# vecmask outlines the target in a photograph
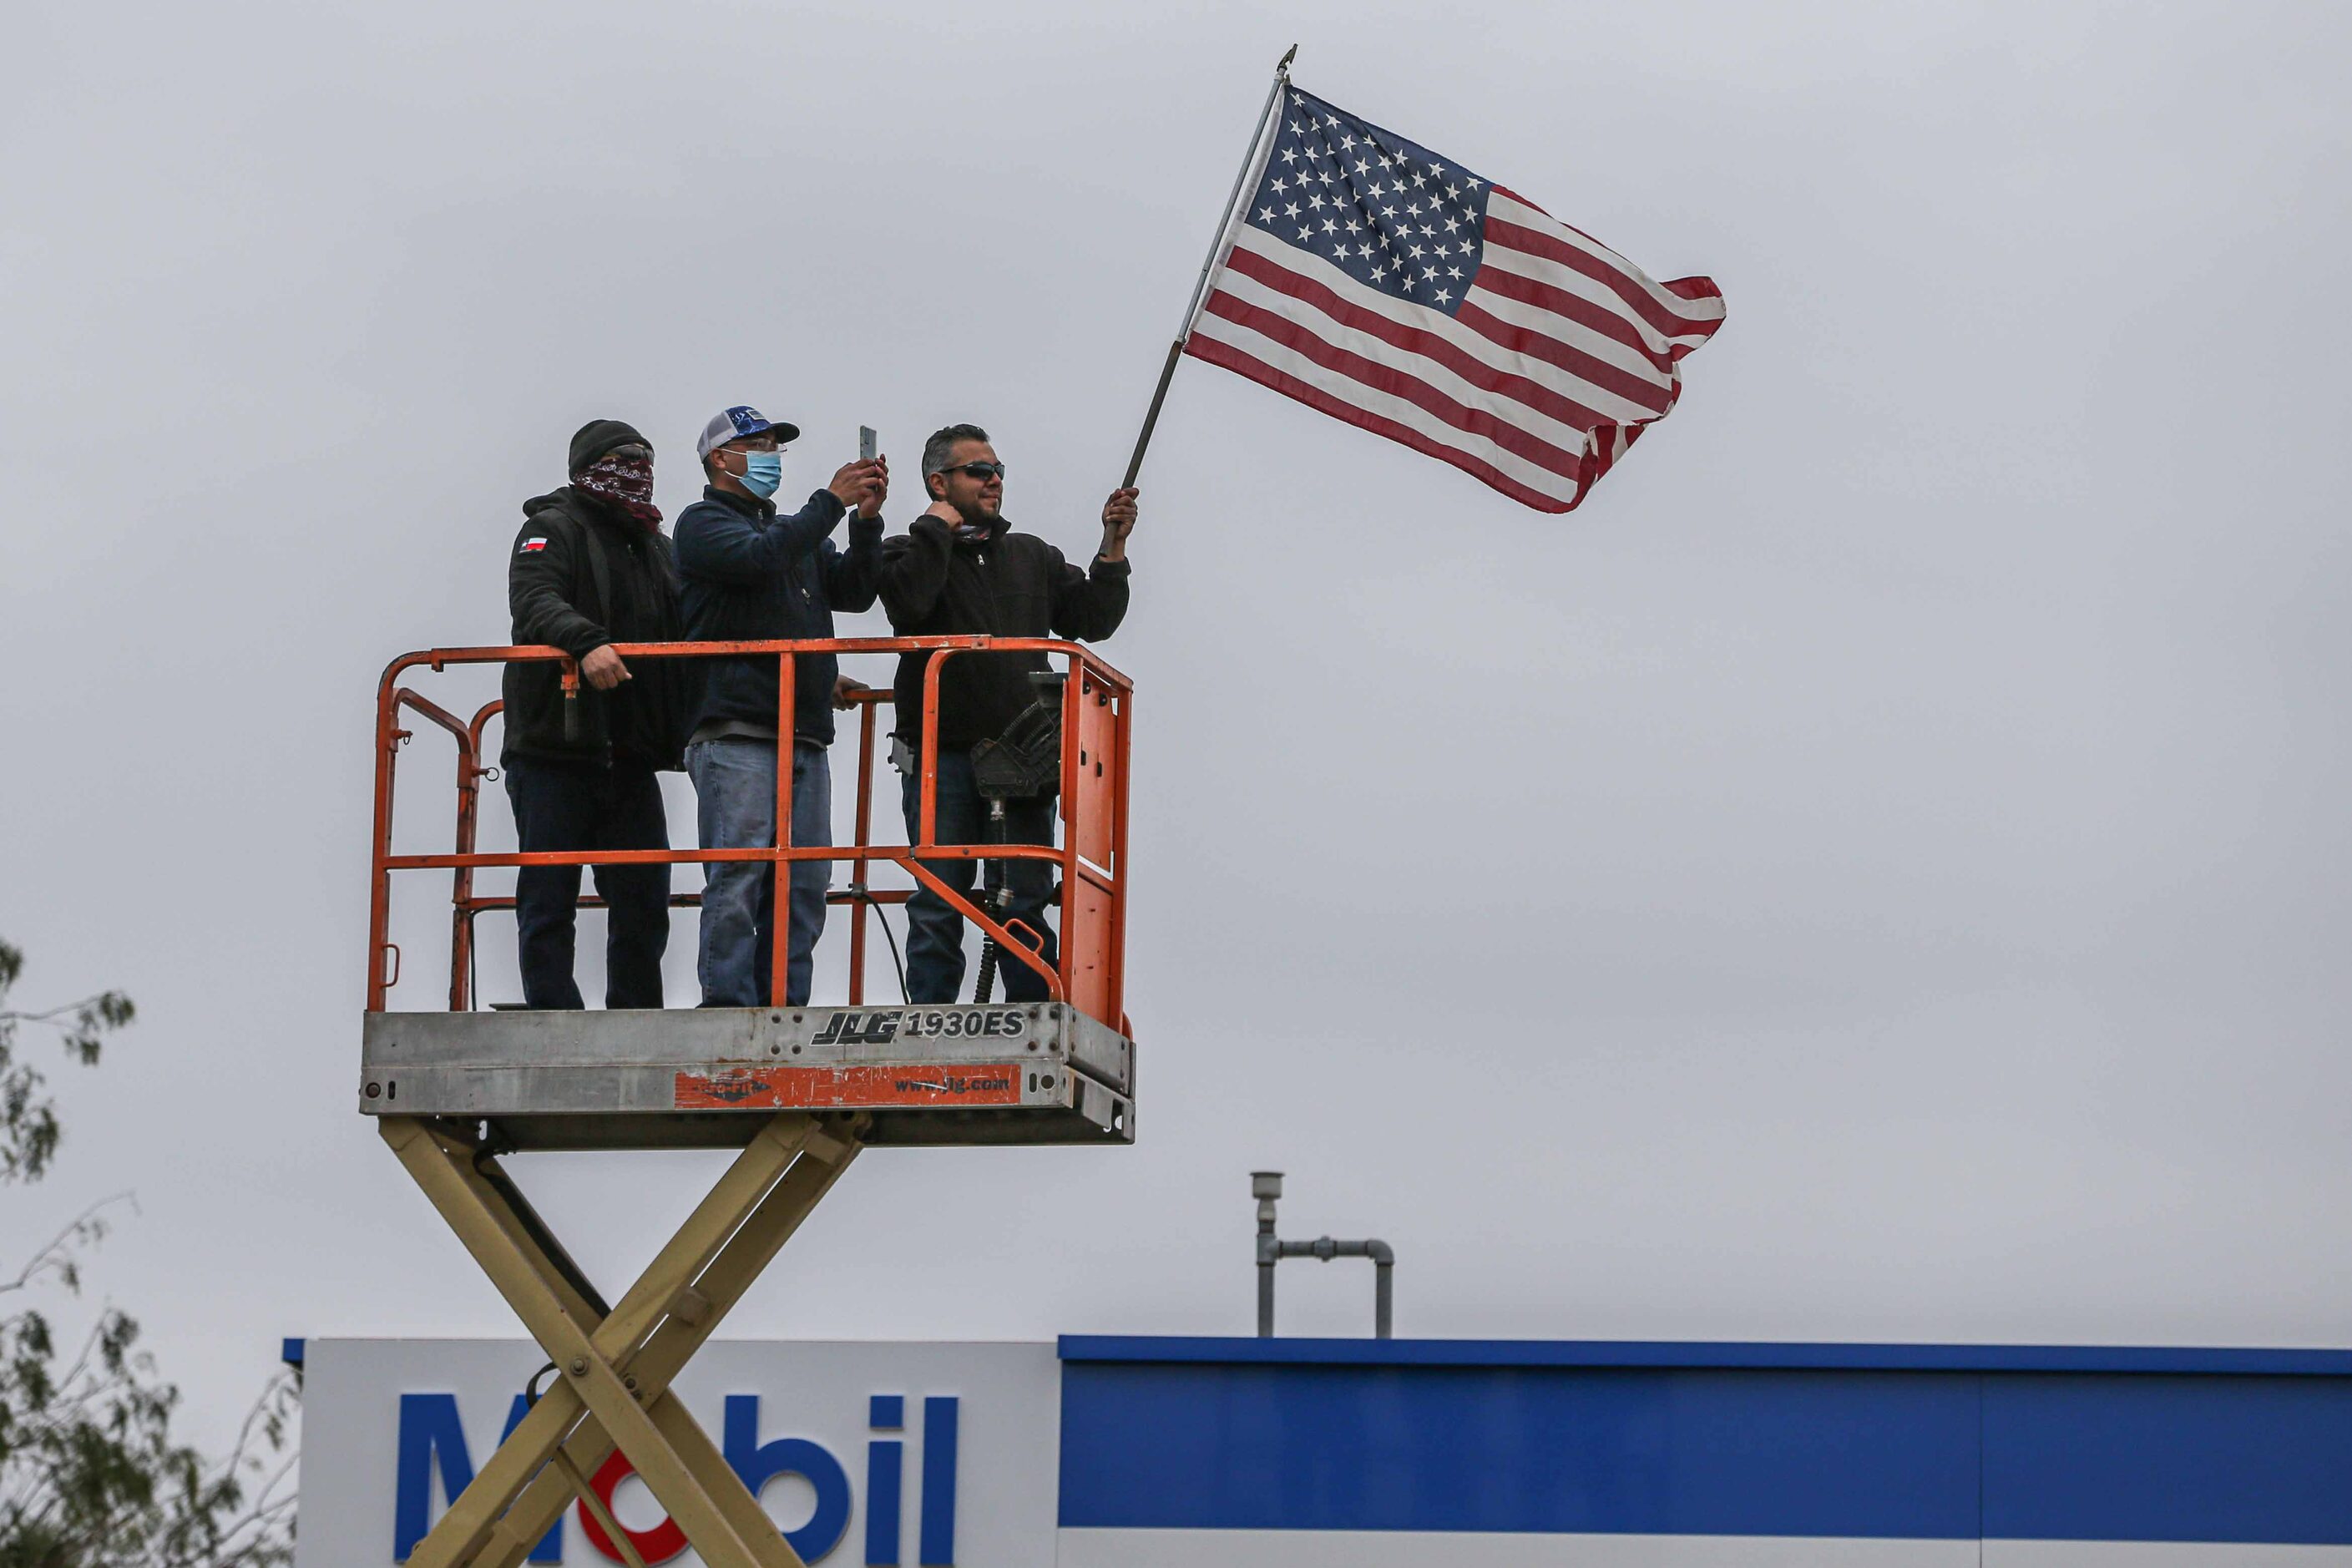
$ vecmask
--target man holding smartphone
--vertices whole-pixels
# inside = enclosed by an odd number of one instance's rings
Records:
[[[845,465],[793,516],[780,517],[771,499],[781,485],[782,451],[799,430],[740,405],[712,416],[697,444],[709,484],[703,498],[681,514],[675,530],[689,640],[827,639],[835,635],[832,611],[864,611],[874,604],[888,469],[880,457]],[[778,660],[765,656],[705,661],[685,763],[696,788],[700,844],[705,848],[770,847],[776,842]],[[698,966],[705,1006],[760,1006],[770,1002],[777,879],[768,863],[740,861],[707,864]],[[849,704],[833,655],[803,655],[794,659],[791,842],[801,847],[832,843],[828,748],[834,737],[833,710]],[[803,1005],[809,996],[814,947],[824,923],[831,863],[814,859],[790,865],[786,1001]],[[841,551],[829,536],[849,514],[849,548]]]
[[[1041,538],[1010,531],[1000,510],[1006,470],[982,427],[960,423],[933,433],[923,449],[922,474],[933,504],[903,535],[883,546],[878,592],[897,636],[974,635],[1102,640],[1118,630],[1129,604],[1128,539],[1137,521],[1136,489],[1114,489],[1103,508],[1101,543],[1089,566],[1081,570]],[[935,838],[941,845],[982,844],[989,814],[973,773],[971,748],[1000,737],[1036,694],[1028,674],[1049,668],[1045,654],[961,653],[940,666]],[[911,1002],[933,1004],[956,1001],[964,973],[963,920],[943,899],[923,888],[908,900],[908,987]],[[898,751],[904,758],[903,804],[910,842],[919,836],[923,689],[930,655],[908,653],[901,656],[895,688]],[[1052,868],[1037,860],[1005,861],[1006,918],[1035,936],[1037,950],[1049,965],[1055,962],[1055,942],[1044,916]],[[1003,843],[1052,845],[1055,801],[1044,796],[1005,802]],[[1007,1001],[1043,1000],[1043,980],[1017,958],[1003,963]],[[942,858],[923,863],[950,889],[969,898],[979,862]]]

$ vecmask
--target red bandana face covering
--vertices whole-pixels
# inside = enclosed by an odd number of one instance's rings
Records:
[[[614,506],[650,528],[658,526],[663,513],[652,503],[653,478],[650,460],[605,456],[572,479],[575,488]]]

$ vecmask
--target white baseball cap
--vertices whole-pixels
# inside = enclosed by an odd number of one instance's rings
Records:
[[[801,433],[798,427],[789,423],[771,421],[749,405],[728,407],[706,423],[698,442],[698,458],[706,458],[713,449],[731,440],[772,431],[781,445],[797,439]]]

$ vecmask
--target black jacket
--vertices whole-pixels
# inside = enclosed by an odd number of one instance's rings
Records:
[[[860,612],[873,605],[880,558],[881,521],[850,520],[848,551],[839,551],[828,536],[845,513],[843,503],[828,490],[818,489],[798,514],[780,519],[772,503],[711,488],[677,520],[676,540],[688,638],[696,641],[829,638],[835,635],[832,611]],[[772,658],[698,660],[699,689],[688,733],[707,721],[732,721],[773,733],[778,704],[777,661]],[[838,661],[828,654],[795,657],[793,722],[796,737],[829,744],[835,732],[831,701]]]
[[[567,486],[524,503],[525,520],[509,553],[509,594],[514,644],[555,646],[579,658],[608,642],[677,641],[682,631],[677,567],[669,538]],[[581,686],[575,737],[566,739],[560,668],[551,662],[509,665],[504,672],[504,757],[671,768],[680,767],[682,660],[646,658],[630,663],[631,679],[608,693]]]
[[[1101,641],[1116,632],[1129,605],[1129,563],[1096,559],[1087,572],[1068,563],[1057,549],[1035,536],[1009,532],[1002,518],[987,540],[959,539],[943,521],[926,515],[883,545],[879,595],[897,636],[983,634]],[[940,743],[943,751],[965,751],[978,741],[996,737],[1036,694],[1026,673],[1049,668],[1044,653],[964,653],[947,658],[940,678]],[[902,654],[896,681],[897,731],[911,748],[920,745],[924,668],[929,655]]]

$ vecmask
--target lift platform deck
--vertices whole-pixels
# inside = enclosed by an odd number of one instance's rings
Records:
[[[936,638],[617,645],[623,658],[772,658],[779,662],[777,735],[794,735],[793,660],[799,656],[930,653],[919,725],[918,822],[906,845],[872,841],[880,689],[862,692],[854,842],[841,847],[790,843],[792,765],[779,759],[778,846],[743,849],[481,853],[475,841],[486,729],[502,706],[492,700],[466,720],[401,682],[410,671],[474,665],[557,663],[567,708],[593,700],[560,649],[515,647],[429,650],[395,660],[379,683],[368,986],[356,1103],[549,1357],[510,1432],[408,1558],[408,1568],[518,1568],[563,1510],[575,1501],[633,1568],[643,1568],[655,1537],[622,1527],[604,1500],[621,1474],[637,1472],[709,1568],[800,1568],[800,1560],[719,1451],[668,1390],[676,1376],[863,1149],[892,1146],[1127,1145],[1135,1140],[1136,1047],[1123,1005],[1129,682],[1080,647],[1048,639]],[[845,862],[849,880],[827,895],[849,912],[847,1005],[792,1006],[783,999],[790,900],[779,895],[768,1006],[567,1012],[481,1009],[475,991],[475,922],[516,900],[476,889],[483,868],[760,860],[780,881],[796,860]],[[950,658],[1037,652],[1067,661],[1059,689],[1059,845],[942,844],[936,836],[939,668]],[[625,1294],[609,1303],[569,1254],[502,1163],[512,1152],[734,1148],[729,1168]],[[867,920],[926,888],[962,914],[1044,999],[879,1005],[866,998]],[[454,847],[447,853],[394,852],[394,784],[411,715],[453,736],[458,752]],[[402,962],[391,908],[394,874],[440,870],[450,874],[447,1010],[394,1010]],[[938,873],[954,860],[1049,862],[1059,951],[1053,962]],[[874,873],[893,867],[908,885],[877,887]]]
[[[965,1144],[1122,1144],[1134,1141],[1134,1047],[1114,1030],[1061,1003],[598,1012],[381,1013],[365,1019],[359,1109],[369,1114],[494,1120],[506,1146],[519,1151],[741,1147],[776,1110],[863,1110],[870,1119],[862,1139],[868,1146]]]

